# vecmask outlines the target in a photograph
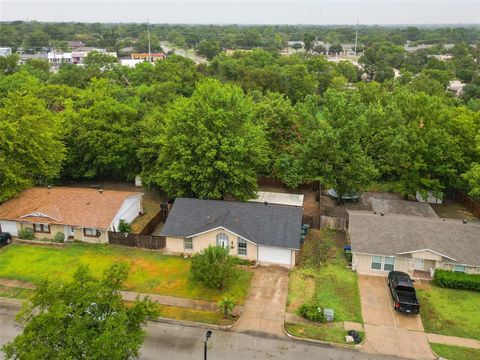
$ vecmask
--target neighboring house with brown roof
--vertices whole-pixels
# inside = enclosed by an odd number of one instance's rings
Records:
[[[66,239],[72,239],[94,243],[108,243],[108,232],[117,230],[119,222],[122,219],[130,223],[143,211],[142,201],[143,193],[83,188],[60,187],[46,188],[36,187],[24,191],[17,196],[0,205],[0,230],[18,237],[18,232],[24,228],[31,228],[37,238],[53,238],[58,231],[64,233]]]
[[[436,269],[442,269],[470,273],[480,273],[480,224],[474,223],[464,223],[460,220],[452,219],[442,219],[437,217],[405,215],[393,212],[379,213],[368,211],[362,211],[348,210],[349,216],[349,228],[348,233],[351,244],[353,257],[352,266],[358,273],[371,274],[386,276],[390,270],[403,271],[415,277],[431,277]]]

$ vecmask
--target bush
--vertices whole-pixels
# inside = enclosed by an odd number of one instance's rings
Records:
[[[229,255],[229,249],[218,246],[209,246],[209,247],[196,254],[192,258],[190,273],[190,277],[194,280],[200,281],[206,286],[212,288],[220,289],[224,288],[231,278],[234,271],[235,261],[234,257]]]
[[[130,233],[131,231],[131,226],[126,220],[122,219],[120,219],[118,227],[118,231],[124,233]]]
[[[35,236],[33,230],[30,228],[23,228],[19,231],[18,236],[20,239],[29,240],[34,240],[35,238]]]
[[[57,232],[54,237],[54,241],[58,243],[63,243],[65,239],[65,236],[63,232]]]
[[[468,274],[457,272],[442,270],[435,270],[433,282],[437,286],[441,287],[466,290],[480,291],[480,274]]]
[[[229,318],[233,309],[234,309],[235,305],[232,299],[231,299],[227,297],[223,297],[223,299],[219,301],[218,305],[219,307],[220,312],[222,313],[225,319]]]
[[[318,322],[324,322],[325,320],[323,314],[323,309],[315,304],[311,304],[305,303],[298,308],[298,311],[299,315],[308,320]]]

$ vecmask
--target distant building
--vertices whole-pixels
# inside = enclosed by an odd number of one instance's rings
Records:
[[[147,60],[141,59],[120,59],[120,62],[122,66],[127,66],[131,68],[135,67],[137,64],[145,62]]]
[[[138,60],[136,59],[146,60],[150,58],[153,60],[161,60],[165,58],[167,56],[163,53],[150,53],[152,54],[144,53],[135,53],[131,54],[131,59],[133,59]]]
[[[447,87],[447,90],[453,93],[457,97],[461,95],[463,91],[463,86],[464,88],[465,84],[458,80],[452,80]]]
[[[4,57],[9,56],[12,54],[12,49],[9,47],[0,47],[0,57]]]
[[[47,52],[42,52],[40,53],[30,54],[24,53],[20,54],[20,59],[19,63],[22,64],[29,60],[34,59],[47,60]]]
[[[85,44],[81,41],[68,41],[67,44],[68,48],[72,50],[77,50],[77,49],[85,46]]]
[[[58,65],[62,63],[83,64],[84,59],[90,52],[94,51],[98,52],[117,58],[116,52],[107,52],[106,49],[88,48],[89,50],[76,51],[72,52],[48,52],[47,59],[50,63],[54,65]]]

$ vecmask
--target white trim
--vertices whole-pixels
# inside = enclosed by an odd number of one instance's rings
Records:
[[[438,255],[449,259],[454,261],[458,261],[457,260],[448,256],[442,254],[433,250],[426,248],[427,249],[423,249],[398,253],[397,254],[401,255],[415,253],[425,251],[429,251]]]
[[[222,226],[218,226],[218,227],[211,229],[198,233],[192,235],[188,235],[184,237],[194,237],[214,231],[220,229],[222,229],[231,233],[246,240],[246,241],[258,246],[264,246],[282,249],[287,249],[299,251],[299,248],[295,248],[283,247],[277,246],[265,245],[258,243],[256,243]],[[178,237],[180,236],[166,235],[165,236],[174,237]],[[299,242],[300,240],[300,231],[299,233]]]
[[[33,217],[37,217],[48,218],[52,219],[58,222],[60,222],[62,221],[58,219],[40,212],[35,212],[20,216],[19,218]]]

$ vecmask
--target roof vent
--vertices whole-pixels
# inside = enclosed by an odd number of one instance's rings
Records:
[[[268,203],[267,201],[266,201],[264,201],[264,205],[266,205],[267,207]]]
[[[85,203],[87,204],[85,205],[90,205],[91,202],[89,201]]]
[[[51,185],[49,185],[46,187],[50,190],[51,189]]]
[[[463,219],[463,224],[467,224],[468,223],[467,219]]]
[[[99,188],[101,189],[98,189],[98,191],[101,195],[103,193],[103,189]]]
[[[377,212],[375,211],[372,212],[375,214],[377,214]]]
[[[380,212],[380,215],[383,216],[385,215],[384,212]]]

